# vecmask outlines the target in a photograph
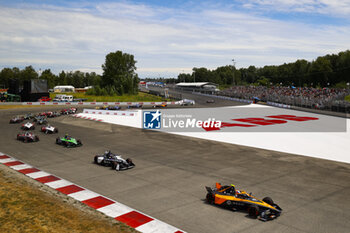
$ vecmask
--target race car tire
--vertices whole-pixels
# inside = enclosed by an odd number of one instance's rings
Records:
[[[248,210],[249,217],[253,218],[257,218],[259,214],[259,207],[256,205],[251,205]]]
[[[39,137],[37,136],[36,135],[34,140],[35,142],[39,141]]]
[[[208,193],[206,196],[206,200],[209,204],[213,204],[214,202],[214,196],[212,194]]]
[[[58,133],[58,129],[55,129],[54,132],[57,133]]]
[[[25,138],[24,141],[26,144],[28,142],[28,138]]]
[[[132,160],[133,159],[127,158],[126,161],[127,162],[129,166],[135,166],[135,165]]]
[[[17,140],[21,140],[19,135],[17,135]]]
[[[62,143],[62,141],[58,138],[56,138],[56,144],[61,145]]]
[[[82,143],[78,138],[77,142],[77,146],[81,146],[82,144]]]
[[[263,201],[270,205],[273,205],[274,203],[272,199],[273,198],[268,197],[264,197],[266,198],[263,198]]]
[[[99,164],[98,162],[98,158],[97,154],[94,158],[94,163]]]

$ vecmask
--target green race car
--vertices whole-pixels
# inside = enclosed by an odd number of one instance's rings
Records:
[[[82,146],[81,140],[73,138],[73,137],[66,135],[64,137],[56,138],[56,144],[65,146],[66,147],[75,147]]]

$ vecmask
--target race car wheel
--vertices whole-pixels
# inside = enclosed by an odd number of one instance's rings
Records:
[[[61,140],[58,138],[56,138],[56,144],[61,145]]]
[[[128,158],[127,157],[126,162],[127,162],[129,166],[135,166],[135,165],[132,161],[132,159]]]
[[[94,163],[98,164],[98,157],[97,154],[94,158]]]
[[[58,133],[58,129],[55,129],[54,132],[57,133]]]
[[[265,197],[264,199],[263,197],[263,201],[270,205],[273,205],[274,204],[273,200],[269,197]]]
[[[35,136],[35,140],[36,142],[39,141],[39,137],[37,136]]]
[[[248,212],[250,217],[253,218],[257,218],[259,214],[259,207],[255,205],[253,205],[249,207]]]
[[[213,195],[208,193],[206,196],[206,199],[209,204],[213,204],[214,202],[214,196]]]
[[[28,142],[28,138],[25,138],[24,141],[26,144]]]

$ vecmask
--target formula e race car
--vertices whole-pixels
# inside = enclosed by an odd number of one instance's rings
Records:
[[[119,155],[114,154],[109,151],[106,151],[104,154],[100,155],[95,155],[94,160],[95,163],[100,165],[107,166],[111,166],[113,170],[114,169],[118,171],[130,169],[134,167],[135,167],[135,165],[130,158],[124,159]]]
[[[48,124],[48,125],[41,127],[41,132],[44,132],[46,134],[51,133],[49,134],[54,133],[58,133],[58,129],[57,128],[52,126]]]
[[[32,113],[28,113],[24,115],[24,120],[28,120],[34,118],[34,115]]]
[[[25,142],[35,142],[39,141],[39,137],[34,134],[31,132],[25,132],[21,134],[17,134],[17,140],[19,140]]]
[[[77,108],[72,107],[68,109],[62,109],[61,111],[61,115],[75,114],[77,112]]]
[[[11,118],[9,123],[11,124],[12,123],[19,123],[23,121],[24,119],[24,117],[22,116],[15,116],[17,117],[13,117],[12,120]]]
[[[266,221],[274,219],[281,215],[282,209],[276,204],[273,201],[270,197],[265,197],[264,199],[260,200],[256,198],[250,193],[248,193],[242,190],[236,190],[234,185],[227,186],[223,186],[222,187],[220,183],[216,183],[216,188],[206,187],[207,192],[206,199],[209,204],[214,204],[218,205],[234,210],[248,211],[250,217],[259,219],[263,221]]]
[[[65,146],[66,147],[75,147],[82,146],[82,144],[80,140],[67,135],[64,135],[66,136],[60,138],[56,138],[56,144]]]
[[[161,105],[157,105],[151,106],[154,108],[166,108],[167,106],[167,104],[159,104]]]
[[[36,116],[33,121],[36,122],[41,125],[43,124],[47,124],[47,120],[46,116]]]
[[[109,105],[111,106],[108,106],[106,110],[119,110],[122,108],[119,106]]]
[[[136,103],[138,104],[129,105],[127,108],[129,109],[138,108],[142,108],[143,105],[141,104]]]
[[[25,124],[22,124],[21,129],[24,130],[34,130],[35,129],[35,125],[34,124],[30,122],[26,122]]]

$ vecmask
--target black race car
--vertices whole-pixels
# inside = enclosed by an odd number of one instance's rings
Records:
[[[263,221],[271,220],[276,218],[281,215],[282,210],[270,197],[266,197],[261,200],[254,197],[252,193],[248,193],[242,190],[237,190],[234,185],[226,185],[222,187],[220,183],[216,183],[216,188],[206,187],[207,192],[206,199],[209,204],[215,204],[235,211],[238,210],[244,211],[248,211],[250,217],[259,219]]]
[[[143,105],[141,104],[132,104],[134,105],[130,105],[126,108],[130,109],[137,108],[142,108]]]
[[[36,122],[41,125],[43,124],[47,124],[48,122],[47,121],[47,117],[45,116],[37,116],[34,118],[34,122]]]
[[[34,134],[31,132],[26,132],[18,134],[17,135],[17,140],[19,140],[25,142],[35,142],[39,141],[39,137]]]
[[[108,106],[106,110],[119,110],[122,108],[119,106],[115,106],[109,105],[111,106]]]
[[[95,163],[101,165],[105,166],[109,166],[118,171],[130,169],[134,167],[135,167],[135,165],[130,158],[124,159],[119,155],[114,154],[109,151],[106,151],[104,154],[100,155],[95,155],[94,160]]]
[[[24,120],[28,120],[34,118],[34,115],[32,113],[28,113],[24,115]]]

